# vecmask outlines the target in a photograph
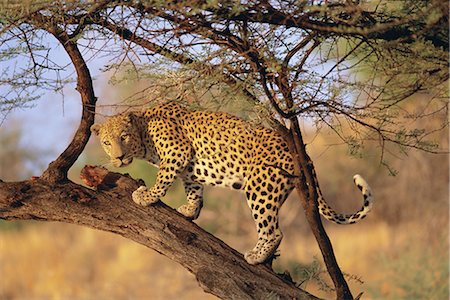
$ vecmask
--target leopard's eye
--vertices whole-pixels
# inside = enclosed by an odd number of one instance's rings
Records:
[[[109,141],[105,140],[104,142],[103,140],[103,144],[107,146],[110,146],[111,144]]]
[[[122,134],[121,136],[121,140],[124,141],[129,138],[130,135],[128,134]]]

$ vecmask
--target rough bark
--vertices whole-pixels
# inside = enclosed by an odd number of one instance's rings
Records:
[[[353,299],[352,294],[340,268],[337,262],[331,242],[323,226],[318,207],[318,194],[319,184],[316,175],[313,163],[306,151],[306,147],[303,141],[299,125],[297,119],[291,123],[291,130],[296,152],[298,155],[297,163],[304,176],[303,180],[296,180],[296,189],[300,197],[307,220],[320,248],[325,264],[336,289],[336,299]]]
[[[228,246],[220,240],[202,229],[194,223],[187,220],[175,210],[160,202],[148,207],[140,207],[131,200],[131,192],[141,184],[129,177],[95,168],[82,175],[85,182],[99,181],[95,184],[99,190],[93,190],[71,182],[52,183],[42,179],[19,182],[0,182],[0,218],[5,220],[28,219],[47,221],[57,221],[82,225],[121,235],[156,251],[177,262],[196,276],[199,285],[207,292],[225,299],[261,299],[271,297],[278,299],[318,299],[312,295],[296,287],[294,283],[277,275],[268,267],[264,265],[253,266],[248,264],[240,253]],[[99,174],[100,178],[92,178],[92,173]]]
[[[314,168],[313,162],[306,151],[306,146],[303,140],[298,121],[295,118],[291,120],[290,130],[279,124],[277,129],[287,142],[294,159],[295,174],[296,178],[295,182],[295,186],[305,213],[306,219],[315,237],[322,254],[327,270],[333,282],[336,292],[336,299],[354,299],[348,285],[337,262],[332,245],[323,225],[318,208],[318,193],[319,185]],[[359,294],[355,299],[359,299]]]

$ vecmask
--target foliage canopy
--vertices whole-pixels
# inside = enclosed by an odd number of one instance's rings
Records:
[[[378,140],[383,150],[386,142],[391,142],[404,146],[436,151],[435,145],[425,139],[431,131],[447,126],[439,123],[436,128],[416,128],[408,126],[412,118],[431,116],[447,109],[447,87],[444,83],[448,78],[448,13],[445,1],[191,1],[160,1],[34,1],[18,4],[8,1],[0,8],[0,58],[5,66],[2,70],[0,82],[3,87],[0,103],[2,113],[38,99],[43,89],[60,91],[73,75],[67,71],[67,61],[58,58],[58,52],[48,35],[66,34],[71,41],[76,41],[90,61],[106,57],[105,71],[128,68],[135,77],[126,79],[153,78],[152,83],[137,96],[152,101],[163,96],[182,97],[193,94],[198,102],[205,92],[214,89],[226,92],[226,96],[241,95],[251,102],[275,113],[276,118],[289,118],[296,115],[316,121],[317,126],[330,126],[344,141],[357,150],[364,140]],[[426,93],[427,108],[420,114],[405,109],[403,102],[415,93]],[[351,136],[344,134],[343,127],[355,130]]]

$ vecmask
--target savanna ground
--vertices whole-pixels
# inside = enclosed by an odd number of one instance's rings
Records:
[[[365,174],[375,192],[376,202],[373,213],[361,223],[351,226],[341,226],[325,223],[339,262],[355,295],[364,291],[363,299],[447,299],[449,287],[448,227],[448,156],[413,152],[391,164],[399,173],[394,177],[387,175],[387,170],[378,164],[376,155],[363,159],[355,159],[346,154],[346,147],[332,146],[331,136],[324,132],[310,138],[310,151],[315,162],[322,188],[329,202],[339,210],[354,210],[360,205],[357,191],[351,183],[352,172]],[[0,222],[0,299],[210,299],[215,298],[203,292],[192,275],[160,254],[119,236],[69,224],[29,222]],[[293,193],[282,210],[281,225],[285,234],[280,250],[281,256],[275,263],[276,271],[288,270],[296,282],[310,292],[326,299],[334,298],[328,286],[329,280],[323,267],[318,247],[306,224],[297,196]],[[242,194],[222,189],[207,189],[205,206],[199,219],[198,224],[242,252],[252,247],[257,235]],[[156,171],[143,163],[136,163],[123,171],[146,179],[147,184],[151,184]],[[87,150],[87,154],[70,173],[75,179],[84,163],[99,163],[93,159],[102,155],[96,142],[91,142]],[[164,201],[175,208],[183,201],[182,187],[177,183]],[[447,143],[446,133],[442,133],[441,142]]]

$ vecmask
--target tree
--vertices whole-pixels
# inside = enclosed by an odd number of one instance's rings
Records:
[[[448,123],[428,130],[408,127],[408,119],[430,117],[448,107],[445,83],[448,79],[448,10],[444,1],[370,1],[362,3],[358,1],[191,1],[155,1],[99,1],[82,3],[67,1],[44,1],[27,5],[8,4],[0,9],[2,60],[16,59],[24,56],[29,60],[20,62],[20,68],[3,71],[1,83],[11,86],[1,98],[3,111],[34,100],[36,87],[59,91],[67,81],[63,71],[68,67],[54,59],[45,42],[48,35],[56,39],[68,55],[77,75],[77,89],[81,96],[83,111],[81,122],[72,142],[37,180],[12,183],[0,183],[0,217],[4,219],[28,218],[72,222],[114,232],[133,239],[179,262],[195,274],[203,289],[220,297],[256,297],[272,293],[283,298],[314,298],[291,284],[276,277],[264,266],[251,267],[243,266],[242,258],[231,250],[221,251],[221,244],[162,205],[149,208],[155,218],[150,225],[139,215],[149,211],[137,208],[130,202],[108,204],[106,199],[129,198],[132,184],[117,183],[124,178],[111,174],[113,183],[96,192],[69,182],[67,172],[81,153],[88,140],[96,109],[96,98],[86,55],[108,55],[110,59],[107,69],[131,68],[139,76],[148,76],[148,71],[189,72],[199,79],[198,84],[211,87],[224,87],[240,93],[256,107],[267,112],[265,117],[285,138],[296,161],[295,175],[296,185],[307,219],[321,249],[326,266],[335,286],[338,300],[353,298],[334,256],[331,244],[322,225],[317,207],[320,190],[313,163],[307,153],[299,121],[300,117],[314,121],[317,126],[330,126],[353,151],[361,151],[367,141],[378,141],[380,149],[380,163],[386,164],[385,151],[387,143],[397,145],[401,149],[416,148],[432,152],[441,151],[426,137],[434,130],[446,128]],[[229,254],[229,272],[245,275],[258,274],[258,282],[240,282],[205,267],[205,263],[213,261],[212,253],[219,253],[222,260]],[[410,96],[420,92],[432,93],[433,110],[412,114],[402,108],[402,103]],[[193,246],[211,255],[187,258],[180,250]],[[185,96],[190,85],[181,85],[176,96]],[[341,129],[349,125],[355,133],[347,137]],[[169,218],[184,225],[175,228]],[[170,241],[157,228],[172,236]],[[168,78],[166,86],[173,86]]]

